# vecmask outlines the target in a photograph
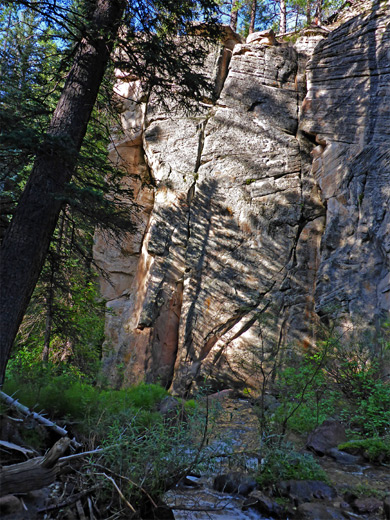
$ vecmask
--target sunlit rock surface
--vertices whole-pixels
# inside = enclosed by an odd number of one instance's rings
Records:
[[[158,381],[183,395],[206,382],[216,389],[257,386],[262,378],[259,364],[288,355],[287,346],[307,347],[312,344],[318,319],[338,315],[346,326],[364,317],[365,323],[378,325],[390,308],[390,271],[389,62],[389,9],[384,7],[349,21],[329,34],[305,35],[294,45],[255,41],[243,44],[229,32],[224,45],[213,48],[205,69],[215,85],[215,91],[193,115],[161,111],[151,99],[147,107],[143,102],[139,83],[119,77],[116,89],[123,96],[122,115],[123,131],[111,153],[112,161],[128,165],[128,180],[142,209],[133,218],[139,232],[125,237],[120,244],[97,237],[95,259],[110,272],[110,279],[102,282],[102,294],[108,301],[105,371],[114,385]],[[322,38],[307,65],[314,44]]]

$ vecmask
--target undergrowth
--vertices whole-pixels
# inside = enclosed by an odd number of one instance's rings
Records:
[[[339,445],[338,448],[343,451],[356,455],[361,454],[369,461],[375,463],[390,463],[390,436],[383,438],[356,439]]]
[[[39,413],[44,413],[54,420],[62,421],[69,424],[71,429],[82,435],[97,441],[105,435],[109,426],[123,413],[136,417],[139,424],[145,428],[161,418],[156,411],[157,405],[168,393],[165,389],[156,384],[141,384],[128,388],[117,390],[101,388],[81,379],[71,372],[67,371],[56,375],[54,371],[56,367],[47,368],[41,380],[34,377],[27,382],[25,376],[21,377],[16,374],[11,374],[7,379],[4,386],[4,392],[14,397],[27,407]]]
[[[310,454],[296,452],[291,445],[284,444],[280,447],[273,446],[265,449],[259,474],[256,479],[260,486],[267,486],[283,480],[318,480],[327,482],[327,476],[325,472]]]

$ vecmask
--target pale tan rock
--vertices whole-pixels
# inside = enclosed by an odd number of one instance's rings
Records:
[[[195,115],[162,111],[151,97],[148,107],[142,105],[142,87],[118,76],[124,129],[111,153],[112,162],[127,166],[129,184],[142,208],[132,220],[138,230],[118,244],[105,245],[101,237],[96,239],[95,257],[110,273],[111,283],[101,282],[112,312],[107,315],[106,372],[116,386],[142,381],[159,381],[181,395],[193,391],[206,381],[212,388],[259,387],[261,380],[260,364],[265,370],[292,345],[305,348],[314,344],[316,324],[331,311],[345,330],[359,322],[377,327],[390,311],[390,235],[389,102],[390,97],[388,12],[384,7],[345,24],[324,38],[324,34],[303,37],[296,45],[257,45],[258,41],[242,44],[229,37],[225,48],[213,47],[206,68],[215,85]],[[305,73],[306,56],[314,50],[313,56]]]
[[[249,43],[254,43],[267,45],[272,46],[270,45],[274,45],[278,42],[276,40],[274,31],[272,29],[270,30],[260,31],[249,34],[247,38],[246,39],[246,43],[251,44]]]

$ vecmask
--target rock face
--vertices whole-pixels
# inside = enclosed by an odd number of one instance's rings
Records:
[[[325,40],[318,45],[308,66],[308,93],[302,107],[301,130],[315,136],[319,144],[313,151],[314,159],[312,173],[320,188],[322,199],[327,208],[325,229],[322,239],[315,294],[316,310],[319,314],[326,314],[329,307],[338,306],[345,316],[364,316],[364,326],[374,322],[390,309],[390,59],[389,7],[379,11],[379,4],[374,4],[373,11],[367,16],[354,18],[337,29]]]
[[[95,259],[110,272],[110,282],[102,282],[102,295],[108,299],[106,358],[106,372],[114,385],[130,384],[142,380],[159,382],[184,395],[206,380],[215,389],[258,385],[260,374],[259,365],[266,367],[287,354],[286,345],[310,346],[317,320],[337,312],[346,325],[363,315],[366,323],[376,325],[390,309],[390,120],[390,52],[389,9],[383,6],[364,16],[353,18],[324,38],[323,34],[306,35],[293,46],[257,40],[243,44],[231,33],[226,34],[224,45],[212,48],[205,68],[215,85],[215,91],[196,114],[165,113],[152,100],[143,105],[140,84],[119,77],[117,88],[125,99],[122,105],[123,133],[111,155],[113,161],[128,168],[128,182],[142,208],[132,220],[140,232],[125,238],[121,244],[105,242],[97,236]],[[322,37],[306,67],[309,49]]]

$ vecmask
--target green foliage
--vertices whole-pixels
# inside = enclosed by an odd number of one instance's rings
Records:
[[[184,402],[184,408],[186,412],[190,414],[195,412],[198,408],[198,404],[194,399],[190,399]]]
[[[386,437],[384,438],[374,438],[354,440],[339,445],[337,449],[356,455],[361,454],[371,462],[376,463],[378,462],[383,463],[390,463],[390,437]]]
[[[282,434],[288,429],[301,433],[307,433],[326,419],[333,410],[337,397],[337,393],[330,390],[322,369],[325,361],[326,352],[307,352],[303,357],[292,357],[288,366],[282,369],[279,373],[276,384],[276,388],[280,405],[275,414],[275,420],[282,425]]]
[[[145,426],[137,415],[133,416],[126,412],[110,426],[103,444],[105,451],[100,463],[115,473],[131,479],[131,482],[127,481],[122,482],[127,496],[132,496],[132,501],[143,498],[139,489],[141,485],[145,486],[149,494],[158,495],[164,492],[169,485],[170,480],[180,477],[185,468],[189,467],[194,458],[194,452],[189,449],[189,438],[188,429],[183,425],[170,426],[164,423],[161,418],[148,425],[147,434],[145,434]]]
[[[360,431],[364,436],[384,435],[390,432],[390,386],[389,382],[370,380],[366,380],[365,391],[366,397],[360,401],[355,399],[353,403],[347,403],[342,412],[342,419],[349,424],[352,429]]]
[[[207,408],[199,406],[192,406],[195,402],[191,404],[192,412],[185,421],[167,422],[158,414],[149,414],[148,422],[143,410],[123,409],[105,429],[105,435],[100,445],[103,449],[102,453],[88,462],[83,471],[94,484],[98,480],[102,482],[103,488],[98,500],[102,502],[108,501],[111,505],[116,499],[112,492],[111,474],[125,496],[136,510],[142,509],[145,502],[149,502],[151,496],[154,500],[191,471],[197,471],[199,464],[203,464],[203,470],[211,463],[208,456],[201,456],[206,445],[204,434],[206,428],[212,419]],[[141,518],[152,518],[152,513],[144,513]]]
[[[354,338],[349,342],[341,342],[340,338],[331,335],[324,341],[318,342],[316,351],[308,352],[297,358],[290,359],[289,365],[283,368],[278,376],[275,389],[278,393],[279,407],[275,413],[274,420],[281,425],[283,433],[287,429],[300,433],[307,433],[327,418],[338,416],[356,433],[366,436],[384,436],[390,431],[390,383],[382,378],[380,367],[388,353],[389,344],[384,325],[383,334],[379,339],[365,337],[358,339]]]
[[[343,401],[341,416],[351,429],[356,430],[366,436],[382,436],[389,432],[390,424],[390,382],[382,377],[381,366],[387,363],[390,351],[389,332],[388,324],[384,323],[381,335],[373,336],[366,334],[360,337],[354,338],[347,342],[341,342],[339,338],[332,338],[328,349],[327,360],[324,370],[329,385],[332,385],[342,393]]]
[[[307,434],[317,426],[321,424],[328,418],[333,416],[339,402],[339,395],[335,392],[329,391],[326,397],[321,397],[310,391],[305,398],[303,403],[292,413],[295,407],[295,403],[284,399],[281,406],[275,411],[275,421],[282,424],[286,416],[289,416],[287,423],[288,430],[301,434]]]
[[[310,454],[302,454],[295,451],[288,445],[284,445],[279,448],[274,446],[266,447],[259,474],[256,479],[260,486],[264,486],[271,485],[279,481],[292,479],[297,480],[316,480],[327,481],[326,473]]]
[[[375,497],[383,501],[387,495],[388,497],[388,492],[385,490],[381,490],[371,486],[366,483],[359,483],[351,489],[351,487],[347,486],[346,490],[348,493],[352,493],[356,495],[360,498],[371,497]]]
[[[37,286],[18,334],[14,352],[9,363],[8,370],[25,378],[24,373],[35,379],[35,372],[40,375],[41,369],[38,365],[42,363],[42,359],[45,340],[49,341],[48,361],[53,365],[58,364],[58,369],[64,366],[67,371],[72,371],[90,378],[96,378],[98,373],[104,336],[105,302],[98,298],[97,288],[94,280],[95,275],[78,260],[74,258],[64,261],[61,271],[50,272],[50,266],[45,266],[40,282]],[[55,290],[53,286],[53,276],[61,289]],[[52,298],[48,307],[48,294]],[[48,329],[48,319],[50,319],[50,329]]]
[[[102,389],[92,385],[86,378],[83,379],[81,374],[74,371],[72,366],[64,366],[60,368],[58,365],[38,363],[31,366],[29,370],[22,374],[9,371],[4,386],[4,390],[8,395],[13,395],[26,406],[37,411],[43,411],[55,419],[63,419],[78,424],[78,429],[85,433],[91,428],[97,429],[99,423],[100,433],[103,435],[107,426],[117,417],[125,411],[131,410],[133,414],[137,416],[145,427],[157,417],[152,413],[158,403],[167,395],[167,391],[158,385],[143,384],[120,390]]]

